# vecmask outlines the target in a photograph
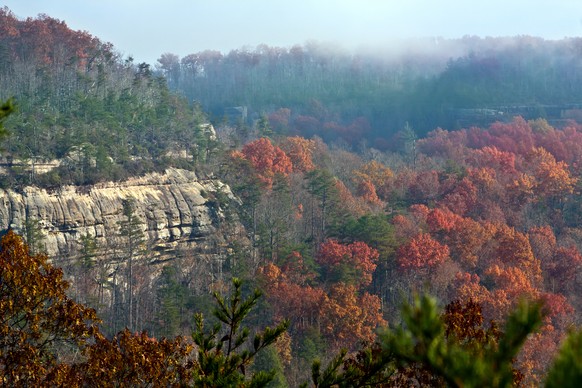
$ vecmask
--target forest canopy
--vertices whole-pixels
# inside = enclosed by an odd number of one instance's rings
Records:
[[[227,107],[247,106],[251,112],[268,114],[273,127],[285,134],[298,134],[305,137],[316,135],[328,140],[341,139],[353,146],[364,139],[378,146],[388,147],[387,141],[408,122],[421,136],[436,128],[459,129],[467,125],[488,125],[497,120],[509,120],[517,114],[527,119],[545,118],[550,121],[578,117],[580,108],[582,75],[579,64],[580,37],[554,41],[528,36],[489,38],[467,36],[460,39],[416,39],[401,44],[408,49],[393,50],[390,46],[373,51],[351,52],[315,42],[290,47],[273,47],[263,44],[253,48],[243,48],[225,53],[209,50],[190,54],[181,58],[174,54],[167,53],[160,56],[158,66],[167,79],[170,88],[201,104],[217,121],[221,120]],[[383,145],[375,139],[384,139]]]
[[[441,361],[458,356],[458,369],[478,366],[501,373],[500,381],[537,386],[560,376],[549,373],[556,353],[556,364],[571,368],[579,336],[570,332],[582,322],[582,301],[579,297],[582,265],[582,202],[579,195],[582,160],[582,126],[574,120],[581,117],[579,38],[551,42],[532,37],[438,40],[439,49],[396,57],[330,51],[316,43],[288,48],[259,47],[223,53],[210,51],[180,57],[164,53],[156,66],[121,57],[111,45],[48,16],[19,20],[5,7],[0,12],[0,99],[9,101],[0,112],[0,123],[10,134],[3,142],[1,184],[4,189],[23,191],[28,184],[56,190],[63,184],[90,185],[174,167],[210,174],[228,185],[237,198],[232,201],[225,192],[200,193],[201,200],[232,235],[231,241],[206,243],[191,233],[190,240],[206,250],[204,256],[191,245],[170,250],[172,257],[157,261],[147,254],[156,243],[145,238],[141,218],[128,198],[114,234],[125,244],[99,246],[93,234],[78,235],[78,245],[53,260],[63,264],[62,271],[50,266],[42,252],[43,220],[29,220],[25,243],[8,231],[0,257],[39,266],[52,285],[54,309],[39,294],[36,305],[51,311],[16,312],[8,319],[41,347],[37,368],[42,379],[84,371],[100,377],[104,368],[92,369],[91,360],[118,365],[141,365],[133,354],[153,354],[147,367],[167,384],[201,365],[184,359],[193,349],[189,336],[201,352],[196,360],[215,370],[204,378],[228,369],[239,382],[256,372],[262,382],[271,377],[280,385],[298,385],[308,380],[321,387],[336,378],[362,379],[372,370],[387,372],[373,378],[390,379],[393,372],[406,383],[457,381]],[[78,363],[68,360],[67,345],[80,350],[85,358]],[[245,315],[249,328],[261,333],[252,341],[238,319]],[[12,351],[17,352],[21,333],[10,333]],[[35,166],[55,162],[53,168],[41,174]],[[77,313],[74,319],[63,312],[63,303]],[[64,334],[50,319],[66,322]],[[22,267],[2,276],[26,275]],[[429,292],[434,298],[415,298],[419,291]],[[171,360],[170,370],[159,367],[164,360]],[[441,358],[421,350],[436,349]],[[499,329],[503,321],[518,324]],[[43,344],[54,337],[55,348]],[[243,284],[257,286],[256,294]],[[71,295],[89,305],[76,304]],[[255,355],[256,369],[248,369]],[[396,331],[377,330],[388,325]]]
[[[156,76],[148,63],[135,64],[131,57],[123,59],[110,43],[105,43],[88,33],[69,29],[65,22],[43,15],[36,18],[18,19],[5,7],[0,10],[0,100],[11,98],[19,111],[9,118],[11,135],[3,143],[4,164],[15,160],[22,164],[58,163],[56,168],[43,176],[20,172],[17,164],[3,180],[4,187],[9,185],[36,184],[53,187],[63,184],[89,184],[105,180],[117,180],[174,165],[193,166],[206,158],[216,146],[211,129],[204,114],[199,107],[170,92],[163,77]]]

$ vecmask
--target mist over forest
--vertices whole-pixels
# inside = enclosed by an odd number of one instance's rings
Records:
[[[350,50],[316,41],[282,48],[265,44],[224,52],[209,50],[181,56],[166,51],[155,64],[138,63],[88,32],[71,30],[66,22],[44,15],[19,20],[6,6],[0,9],[0,230],[0,382],[33,386],[93,386],[105,381],[122,386],[452,386],[557,386],[580,381],[582,254],[582,38],[547,40],[531,36],[439,38],[407,40],[383,47]]]
[[[472,125],[487,125],[497,120],[507,121],[518,115],[527,119],[544,118],[557,125],[574,116],[580,100],[579,38],[551,41],[527,36],[500,38],[483,38],[468,36],[457,40],[434,39],[402,41],[386,48],[378,47],[377,51],[351,52],[316,42],[284,48],[265,45],[223,53],[212,51],[195,53],[182,57],[167,53],[159,58],[157,67],[167,79],[169,87],[193,101],[198,101],[215,121],[219,121],[228,107],[247,106],[250,115],[271,114],[276,122],[280,109],[290,109],[288,133],[320,136],[327,140],[338,137],[353,145],[364,139],[377,145],[387,141],[408,122],[421,136],[437,128],[456,129]],[[326,132],[325,127],[337,127]]]

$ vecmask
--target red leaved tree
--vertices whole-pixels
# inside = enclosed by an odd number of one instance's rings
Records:
[[[293,170],[299,172],[306,172],[314,170],[315,166],[313,162],[313,153],[316,147],[316,143],[314,140],[310,140],[297,136],[295,137],[288,137],[283,140],[280,145],[280,148],[284,151],[291,161],[293,166]]]
[[[392,190],[392,183],[394,179],[394,174],[391,169],[376,161],[372,161],[365,164],[358,169],[354,171],[354,180],[362,197],[366,200],[370,200],[371,199],[377,202],[381,199],[385,201],[388,200]],[[367,198],[366,193],[371,193],[367,196],[370,198]]]
[[[343,348],[352,349],[357,345],[363,342],[371,342],[375,337],[375,330],[380,326],[386,325],[385,321],[382,317],[380,310],[381,306],[380,298],[375,295],[364,293],[360,296],[355,286],[342,283],[337,283],[331,287],[326,303],[322,307],[322,313],[321,324],[322,330],[328,339],[332,344],[332,348],[337,349]]]
[[[335,240],[329,239],[320,245],[318,252],[316,256],[316,260],[323,268],[323,275],[325,280],[335,282],[339,281],[356,285],[358,287],[363,287],[369,285],[372,280],[372,274],[376,268],[379,255],[378,251],[359,241],[349,244],[342,244]]]
[[[63,372],[68,369],[66,363],[58,355],[67,351],[83,351],[88,344],[90,337],[98,333],[98,319],[94,310],[74,302],[66,293],[69,284],[63,279],[63,271],[49,264],[48,257],[42,254],[32,255],[21,237],[10,231],[2,238],[0,245],[0,383],[12,386],[59,386],[63,384]]]
[[[287,176],[293,169],[292,163],[288,156],[278,147],[274,146],[268,138],[261,138],[245,145],[241,152],[243,158],[249,161],[257,173],[259,178],[270,187],[272,185],[274,176],[278,173]]]
[[[582,256],[576,247],[573,246],[569,247],[561,247],[557,248],[550,260],[542,261],[542,270],[549,288],[554,292],[560,292],[568,294],[574,290],[575,282],[574,282],[582,265]]]
[[[411,271],[427,271],[444,262],[449,256],[449,247],[440,243],[432,238],[429,234],[421,233],[406,244],[399,247],[397,251],[397,260],[401,269]]]

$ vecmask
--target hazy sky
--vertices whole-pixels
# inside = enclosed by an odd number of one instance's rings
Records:
[[[550,39],[560,39],[564,37],[582,36],[582,0],[286,0],[7,0],[0,0],[0,5],[6,6],[20,18],[33,17],[43,13],[66,22],[71,29],[85,30],[102,40],[110,42],[125,56],[132,55],[136,61],[154,64],[161,53],[170,52],[182,56],[207,49],[213,49],[225,52],[245,46],[250,47],[263,43],[273,46],[289,47],[312,40],[337,43],[348,48],[364,45],[384,44],[396,38],[411,37],[431,37],[458,38],[465,35],[490,36],[532,35]]]

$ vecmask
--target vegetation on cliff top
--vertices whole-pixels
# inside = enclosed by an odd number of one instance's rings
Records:
[[[170,166],[191,168],[197,166],[213,152],[217,145],[204,114],[199,107],[170,92],[164,79],[155,75],[147,63],[134,64],[132,58],[122,59],[110,43],[105,43],[85,32],[70,30],[64,22],[45,16],[19,20],[5,7],[0,12],[0,100],[13,97],[19,113],[10,117],[10,136],[3,144],[3,163],[8,166],[8,175],[2,178],[4,187],[29,184],[56,186],[63,184],[89,184],[106,180],[117,180]],[[49,162],[59,159],[60,165],[48,174],[35,174],[34,165]],[[32,165],[32,173],[22,166]]]

